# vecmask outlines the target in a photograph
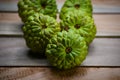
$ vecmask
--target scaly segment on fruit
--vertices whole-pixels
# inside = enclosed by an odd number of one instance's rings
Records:
[[[56,0],[19,0],[18,5],[18,11],[19,15],[24,23],[25,22],[26,22],[28,17],[36,13],[41,13],[45,15],[48,15],[52,17],[56,18],[57,10],[58,12],[57,7]]]
[[[70,29],[74,30],[75,32],[85,38],[86,41],[88,46],[91,42],[92,42],[95,37],[96,33],[96,26],[95,26],[93,18],[92,18],[88,16],[84,16],[84,14],[75,12],[76,13],[72,12],[69,13],[65,16],[63,20],[61,20],[60,26],[61,24],[61,29],[64,30],[68,31]]]
[[[75,34],[73,30],[69,30],[68,32],[64,31],[57,33],[57,35],[53,36],[55,37],[51,39],[47,46],[46,51],[46,55],[51,64],[59,69],[70,69],[81,64],[85,58],[87,54],[87,50],[88,48],[84,39],[84,38],[77,34]],[[54,45],[55,47],[53,48],[52,46]],[[60,39],[62,40],[59,40]]]
[[[24,37],[26,41],[27,46],[33,50],[35,52],[41,52],[39,51],[45,52],[45,50],[50,38],[52,38],[56,33],[60,31],[60,26],[55,19],[49,16],[41,14],[39,14],[37,13],[33,15],[28,18],[28,20],[23,27]]]
[[[93,12],[91,0],[66,0],[64,4],[61,9],[60,14],[60,19],[64,19],[65,15],[66,15],[70,12],[72,12],[77,11],[78,13],[81,12],[84,14],[89,16],[92,17],[92,10]]]

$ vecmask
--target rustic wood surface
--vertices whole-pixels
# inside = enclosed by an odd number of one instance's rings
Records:
[[[56,69],[50,66],[46,59],[47,58],[41,58],[34,55],[31,52],[27,47],[23,38],[23,34],[21,30],[21,27],[23,24],[20,19],[17,12],[17,4],[18,0],[0,0],[0,80],[120,80],[120,0],[92,0],[93,8],[93,17],[94,17],[97,28],[97,34],[95,39],[91,45],[89,47],[89,53],[86,59],[82,64],[82,65],[78,67],[71,70],[63,71],[56,70]],[[59,11],[62,6],[65,0],[57,0]]]
[[[8,67],[4,68],[2,66],[0,69],[0,80],[120,80],[120,68],[98,68],[86,67],[88,68],[84,67],[78,67],[71,70],[64,71],[60,71],[53,68],[43,67]]]
[[[6,37],[8,38],[4,37],[1,37],[0,40],[0,66],[50,66],[46,58],[44,56],[44,58],[39,55],[39,56],[34,53],[31,52],[30,49],[27,48],[25,42],[23,38],[17,37],[19,38],[13,37],[8,37],[10,38]],[[90,46],[89,45],[88,55],[86,59],[82,64],[81,66],[120,66],[120,47],[119,49],[120,45],[120,39],[106,38],[96,38]]]

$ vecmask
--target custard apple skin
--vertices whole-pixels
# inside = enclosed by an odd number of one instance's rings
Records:
[[[63,19],[65,15],[66,14],[70,12],[78,11],[77,12],[77,13],[81,13],[81,12],[85,15],[87,15],[91,17],[92,17],[92,14],[93,10],[91,0],[66,0],[64,4],[61,9],[60,14],[60,19]]]
[[[26,22],[28,17],[33,14],[37,13],[41,13],[45,15],[48,15],[54,18],[56,18],[56,15],[58,11],[57,8],[56,0],[19,0],[18,5],[18,11],[19,15],[24,23],[25,22]]]
[[[29,16],[28,20],[22,28],[24,35],[25,40],[27,45],[33,52],[40,53],[45,53],[45,50],[50,38],[54,37],[52,36],[54,35],[58,32],[60,31],[60,26],[58,22],[52,17],[46,15],[35,13],[37,14],[35,14],[31,16]]]
[[[74,12],[76,13],[72,12],[68,14],[67,14],[63,20],[61,20],[60,25],[61,25],[61,29],[63,30],[67,30],[72,29],[73,30],[78,34],[85,38],[85,40],[88,46],[94,39],[97,31],[96,28],[96,26],[94,22],[94,19],[81,13]]]
[[[84,39],[84,38],[77,34],[75,34],[73,30],[69,30],[68,32],[64,31],[57,33],[57,35],[56,35],[52,38],[47,46],[46,50],[46,54],[48,61],[50,61],[51,64],[55,67],[61,70],[64,70],[73,68],[80,65],[85,59],[88,53],[88,49],[87,51],[88,48]]]

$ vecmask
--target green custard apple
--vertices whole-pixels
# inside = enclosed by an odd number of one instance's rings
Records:
[[[92,18],[88,16],[84,16],[84,14],[75,12],[76,13],[70,12],[72,13],[67,14],[67,16],[62,20],[60,24],[61,24],[61,29],[64,30],[68,31],[70,29],[74,30],[74,31],[80,35],[85,38],[85,40],[88,45],[92,42],[95,37],[96,33],[96,26],[95,26],[93,18]]]
[[[79,66],[85,59],[88,53],[88,48],[84,39],[84,38],[77,34],[75,34],[73,30],[69,30],[67,33],[67,31],[63,31],[56,34],[58,35],[56,35],[52,38],[47,46],[46,50],[46,54],[48,61],[50,61],[51,64],[55,67],[59,69],[66,70],[66,69],[70,69],[76,66]]]
[[[57,10],[58,12],[57,7],[56,0],[19,0],[18,5],[18,11],[19,15],[24,23],[25,22],[26,22],[28,17],[33,14],[36,13],[41,13],[45,15],[48,15],[52,17],[56,18]]]
[[[39,14],[37,13],[31,16],[29,16],[28,20],[25,24],[22,29],[24,34],[24,37],[26,41],[27,47],[28,45],[29,49],[30,47],[33,52],[44,53],[47,45],[49,41],[49,39],[53,37],[53,35],[54,35],[58,32],[60,31],[60,26],[59,24],[54,18],[47,15]]]
[[[92,13],[93,11],[92,7],[91,0],[66,0],[64,4],[61,9],[60,14],[60,18],[63,19],[65,15],[66,14],[70,12],[78,11],[77,12],[77,13],[81,13],[81,12],[85,15],[87,15],[91,17],[92,17]]]

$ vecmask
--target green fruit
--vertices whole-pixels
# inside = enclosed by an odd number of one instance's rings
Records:
[[[36,13],[41,13],[45,15],[48,15],[52,17],[56,18],[56,15],[58,10],[57,9],[56,0],[20,0],[18,3],[18,11],[19,15],[22,19],[23,22],[26,22],[28,17],[33,14]]]
[[[88,16],[92,17],[92,11],[93,11],[92,7],[91,0],[66,0],[62,8],[61,9],[60,14],[60,18],[63,19],[65,15],[66,14],[70,12],[78,11],[77,12],[77,13],[81,13],[81,12],[85,15],[90,15]]]
[[[61,24],[61,29],[63,30],[67,30],[71,29],[75,31],[75,32],[79,34],[83,37],[85,38],[85,40],[88,45],[92,42],[95,37],[96,33],[96,26],[95,26],[93,18],[92,18],[88,16],[83,15],[85,14],[74,12],[76,13],[72,12],[68,14],[67,13],[67,17],[66,15],[63,20],[62,20],[60,24]]]
[[[73,30],[69,30],[68,32],[64,31],[60,32],[52,38],[47,46],[46,50],[46,54],[47,58],[53,66],[54,66],[59,69],[70,69],[76,66],[79,66],[83,61],[86,57],[88,51],[87,50],[88,48],[84,39],[84,38],[77,34],[75,34]]]
[[[55,19],[49,16],[41,14],[40,14],[37,13],[33,15],[28,18],[28,20],[23,27],[24,37],[26,41],[27,46],[32,49],[33,53],[34,52],[44,53],[47,45],[49,41],[49,39],[53,37],[53,35],[55,35],[59,30],[60,32],[60,26]]]

